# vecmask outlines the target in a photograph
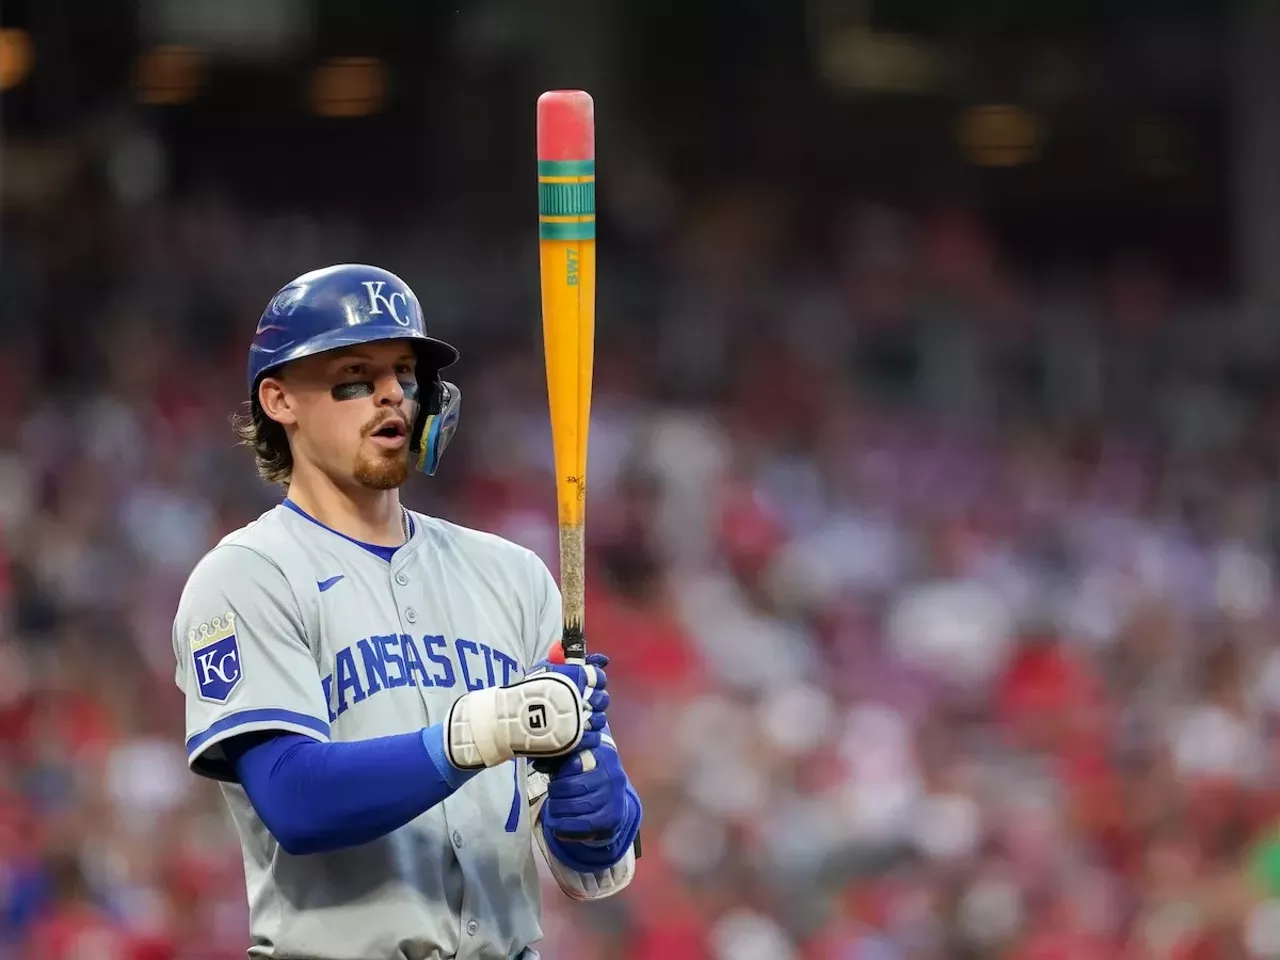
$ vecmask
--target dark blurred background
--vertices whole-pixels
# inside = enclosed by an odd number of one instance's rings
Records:
[[[232,436],[249,333],[271,293],[297,273],[338,261],[374,262],[410,281],[439,333],[461,347],[465,421],[438,478],[410,481],[409,505],[528,544],[556,568],[556,523],[541,347],[533,144],[536,97],[547,88],[582,87],[596,98],[600,211],[598,345],[591,445],[589,636],[611,657],[612,723],[646,804],[646,857],[625,896],[587,907],[548,890],[544,955],[553,960],[797,960],[1238,958],[1280,956],[1277,552],[1280,443],[1280,3],[1195,0],[596,0],[6,0],[0,37],[0,960],[224,960],[243,955],[247,935],[241,855],[216,790],[187,773],[169,635],[177,594],[196,559],[225,533],[279,502]]]

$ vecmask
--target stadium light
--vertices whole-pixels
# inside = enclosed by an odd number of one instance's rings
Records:
[[[204,60],[202,53],[194,47],[182,45],[162,45],[145,52],[139,57],[134,69],[134,85],[142,102],[151,105],[175,105],[187,102],[195,97],[202,83]]]
[[[28,33],[20,29],[0,29],[0,91],[7,91],[21,84],[30,73],[34,62],[34,46]]]
[[[385,62],[375,57],[339,57],[327,60],[316,68],[311,78],[310,98],[313,111],[320,116],[336,118],[366,117],[380,110],[385,99],[387,87],[387,72]]]
[[[1041,144],[1040,122],[1030,111],[1015,105],[981,105],[967,108],[961,115],[957,128],[957,136],[960,146],[969,162],[979,166],[994,167],[1014,167],[1034,161],[1039,156]]]

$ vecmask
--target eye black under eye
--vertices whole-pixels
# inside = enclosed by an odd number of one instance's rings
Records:
[[[372,382],[365,381],[340,384],[333,387],[331,393],[333,399],[338,400],[355,399],[372,395],[374,391],[374,386]]]

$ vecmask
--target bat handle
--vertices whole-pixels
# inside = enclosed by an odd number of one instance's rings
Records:
[[[586,656],[585,636],[580,626],[574,625],[566,625],[563,631],[561,645],[566,664],[584,665]],[[584,841],[588,842],[607,839],[605,835],[595,832],[579,833],[557,832],[559,838],[566,841]],[[568,758],[559,758],[549,761],[536,761],[534,767],[549,776]]]
[[[561,644],[566,663],[571,663],[581,665],[585,663],[586,653],[586,641],[581,626],[575,625],[566,625],[562,633]]]
[[[585,665],[586,649],[585,636],[580,626],[567,624],[562,634],[562,647],[566,664]],[[606,834],[595,832],[580,834],[557,832],[558,838],[570,842],[577,841],[594,842],[608,839]],[[535,767],[549,776],[553,774],[555,769],[564,758],[546,763],[535,763]],[[637,835],[633,845],[637,859],[641,854],[641,838]]]

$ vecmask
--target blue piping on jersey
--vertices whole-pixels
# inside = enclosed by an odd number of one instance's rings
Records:
[[[326,738],[330,737],[330,727],[328,723],[305,714],[287,710],[272,708],[263,708],[240,711],[226,716],[187,739],[186,746],[189,757],[196,755],[208,741],[228,731],[247,725],[270,722],[275,723],[284,722],[312,730]]]
[[[306,512],[290,499],[285,498],[281,504],[304,518],[325,530],[350,542],[362,548],[386,562],[390,563],[395,553],[400,547],[390,547],[363,542],[342,533],[326,525]],[[409,536],[414,536],[415,526],[412,515],[408,514]]]

